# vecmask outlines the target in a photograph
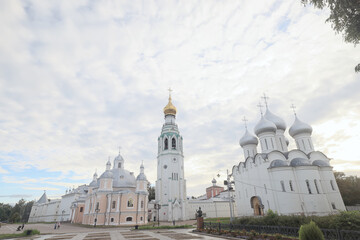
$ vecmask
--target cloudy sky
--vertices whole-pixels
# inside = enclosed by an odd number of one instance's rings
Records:
[[[173,103],[178,108],[177,121],[184,140],[185,168],[188,196],[197,196],[204,193],[212,178],[219,173],[222,181],[226,170],[244,159],[238,142],[244,132],[243,115],[249,119],[248,125],[251,131],[259,119],[260,113],[256,106],[264,92],[269,96],[269,108],[276,114],[284,118],[289,128],[294,119],[290,105],[294,102],[299,119],[312,125],[314,147],[328,155],[335,170],[360,176],[360,137],[360,75],[353,71],[360,58],[359,47],[344,43],[341,35],[336,35],[326,20],[329,12],[315,9],[311,6],[305,7],[299,1],[258,0],[192,1],[25,1],[1,0],[0,8],[0,202],[16,202],[22,197],[28,200],[38,199],[45,189],[50,197],[59,197],[67,188],[90,182],[95,169],[100,174],[104,171],[107,158],[117,156],[119,145],[127,169],[138,174],[140,163],[144,161],[146,175],[153,185],[156,179],[157,140],[164,120],[162,109],[167,103],[169,86],[173,89]]]

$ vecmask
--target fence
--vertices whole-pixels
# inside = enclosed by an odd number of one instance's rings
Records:
[[[253,230],[259,233],[275,234],[278,233],[284,235],[290,236],[297,237],[299,236],[298,232],[300,228],[296,227],[274,226],[252,225],[228,224],[204,222],[204,229],[231,230],[244,230],[249,231]],[[320,229],[323,233],[326,240],[360,240],[360,231],[345,230],[333,229]]]

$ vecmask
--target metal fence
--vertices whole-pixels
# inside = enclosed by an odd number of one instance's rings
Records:
[[[275,234],[277,233],[289,236],[298,237],[299,235],[298,233],[300,228],[296,227],[274,226],[252,225],[230,224],[204,222],[204,229],[231,230],[244,230],[249,231],[253,230],[259,233]],[[345,230],[333,229],[320,229],[323,233],[326,240],[360,240],[360,231]]]

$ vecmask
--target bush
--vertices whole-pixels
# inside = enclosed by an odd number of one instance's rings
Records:
[[[242,217],[234,220],[233,224],[250,225],[261,225],[276,226],[299,227],[302,225],[310,223],[312,221],[316,223],[320,228],[332,229],[355,230],[360,231],[360,212],[356,211],[345,211],[338,214],[331,215],[325,216],[315,216],[293,215],[287,216],[283,215],[279,215],[275,212],[269,210],[264,217]]]
[[[299,239],[302,240],[324,240],[324,236],[322,232],[315,222],[312,221],[308,224],[303,225],[300,227],[299,234]]]

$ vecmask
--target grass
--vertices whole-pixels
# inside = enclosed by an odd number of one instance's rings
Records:
[[[221,217],[219,218],[208,218],[204,219],[204,222],[218,223],[229,224],[230,222],[230,218],[228,217]]]
[[[38,230],[34,229],[28,229],[30,230],[25,230],[21,233],[15,234],[0,234],[0,239],[5,239],[16,238],[28,236],[41,234],[40,233]]]
[[[157,226],[153,226],[148,225],[144,226],[139,226],[138,229],[140,230],[144,230],[161,229],[178,229],[183,228],[181,229],[186,228],[193,228],[193,226],[191,225],[177,225],[173,226],[169,225]]]

